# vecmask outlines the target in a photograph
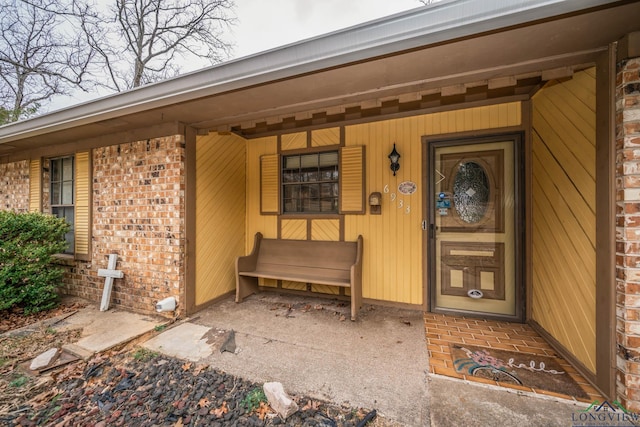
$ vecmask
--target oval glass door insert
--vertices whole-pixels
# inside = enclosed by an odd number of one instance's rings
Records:
[[[489,180],[486,172],[481,165],[470,160],[469,162],[461,163],[453,181],[453,200],[455,209],[461,220],[470,224],[476,224],[484,218],[489,206],[490,194]]]

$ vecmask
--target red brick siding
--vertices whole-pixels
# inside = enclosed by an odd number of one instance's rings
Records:
[[[25,212],[29,210],[29,160],[0,164],[0,210],[10,210],[18,212]]]
[[[640,194],[640,58],[634,58],[619,64],[616,89],[616,207],[617,225],[616,232],[617,304],[616,308],[617,318],[616,326],[617,354],[616,396],[628,409],[636,412],[640,411],[640,292]]]
[[[184,137],[172,136],[100,148],[93,150],[93,223],[92,262],[76,262],[67,276],[68,284],[65,291],[96,301],[100,301],[104,279],[97,276],[97,269],[106,267],[109,253],[119,254],[118,268],[124,272],[124,278],[115,280],[111,300],[114,306],[130,309],[139,312],[153,312],[157,301],[169,296],[177,297],[180,311],[183,307],[185,282],[185,216]]]

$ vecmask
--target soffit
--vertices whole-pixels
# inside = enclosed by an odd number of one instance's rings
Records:
[[[403,109],[423,109],[432,106],[514,95],[524,96],[546,79],[570,75],[572,71],[592,64],[599,53],[627,33],[640,30],[640,2],[631,2],[586,13],[461,39],[453,40],[387,56],[345,65],[205,97],[193,99],[154,109],[110,118],[55,132],[32,136],[0,145],[0,153],[92,138],[107,133],[123,132],[166,123],[183,123],[201,130],[233,130],[250,136],[265,130],[308,124],[315,117],[344,117],[345,112],[358,113],[363,117],[384,113],[386,105],[388,111],[399,111]]]

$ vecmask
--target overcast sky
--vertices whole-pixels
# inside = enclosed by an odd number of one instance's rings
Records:
[[[236,44],[235,56],[239,57],[273,48],[375,19],[403,11],[423,6],[419,0],[236,0],[236,12],[239,22],[233,29],[233,38]]]
[[[237,25],[232,27],[228,39],[235,45],[233,57],[238,58],[351,26],[407,10],[423,6],[419,0],[236,0],[236,9]],[[52,111],[97,98],[106,94],[80,92],[73,97],[56,97],[48,107],[47,111]]]

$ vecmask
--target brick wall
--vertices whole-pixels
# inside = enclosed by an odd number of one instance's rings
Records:
[[[640,57],[624,61],[618,65],[616,92],[616,145],[617,227],[616,231],[617,315],[617,363],[616,388],[617,398],[630,410],[640,413]]]
[[[93,153],[93,221],[92,262],[74,262],[67,277],[66,293],[84,297],[93,301],[100,301],[104,279],[97,276],[97,269],[106,267],[109,253],[119,254],[117,269],[124,271],[124,278],[115,280],[111,300],[113,305],[141,312],[153,312],[156,301],[174,295],[179,301],[178,311],[183,311],[185,280],[185,218],[184,137],[173,136],[117,145],[95,149]]]
[[[18,212],[24,212],[29,210],[29,160],[15,162],[0,164],[0,210],[12,210]]]

